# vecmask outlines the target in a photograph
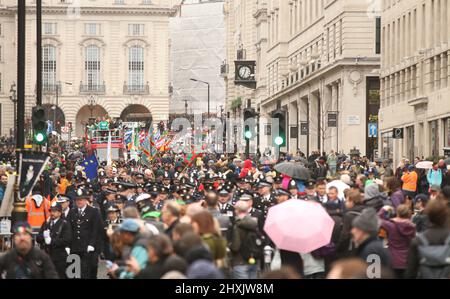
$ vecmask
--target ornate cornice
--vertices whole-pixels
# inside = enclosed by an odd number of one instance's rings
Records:
[[[128,7],[83,7],[79,8],[79,12],[81,16],[86,15],[122,15],[159,16],[174,16],[177,12],[175,8],[147,7]],[[43,8],[43,15],[66,15],[71,6],[48,6]],[[1,9],[0,7],[0,14],[10,15],[16,13],[17,7],[8,7]],[[27,6],[27,14],[35,14],[36,10],[34,6]]]

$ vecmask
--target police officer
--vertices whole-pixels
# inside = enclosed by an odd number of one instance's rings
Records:
[[[77,191],[75,201],[75,206],[69,213],[68,219],[71,225],[73,238],[71,246],[71,253],[76,254],[81,258],[81,279],[96,279],[97,275],[98,255],[101,250],[98,246],[101,241],[101,237],[100,233],[102,228],[101,216],[99,210],[88,205],[88,200],[90,196],[87,189],[84,187],[80,187]]]
[[[218,196],[218,206],[220,213],[229,217],[231,222],[234,222],[234,213],[235,209],[230,203],[230,195],[226,188],[223,188],[219,191]]]
[[[70,224],[62,218],[62,203],[54,202],[50,209],[51,216],[49,220],[43,224],[37,236],[36,240],[50,257],[61,279],[66,278],[66,269],[67,257],[70,251],[69,250],[72,238],[72,233]]]
[[[260,197],[258,201],[255,206],[257,209],[261,210],[264,214],[264,216],[266,216],[269,208],[275,204],[275,198],[272,192],[271,187],[272,189],[272,184],[271,184],[265,180],[261,180],[257,186],[258,193]]]
[[[61,218],[65,220],[67,220],[68,215],[70,211],[70,200],[68,197],[62,196],[58,196],[57,201],[61,206],[62,207],[62,211]]]

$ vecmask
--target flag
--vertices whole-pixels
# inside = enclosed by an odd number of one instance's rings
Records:
[[[97,172],[99,164],[95,154],[92,154],[92,155],[85,158],[82,165],[86,174],[86,177],[91,180],[97,178],[98,172]]]
[[[127,144],[130,144],[132,139],[132,135],[133,131],[131,130],[129,130],[125,132],[124,135],[124,141],[127,146],[129,145]]]
[[[109,131],[108,139],[107,152],[107,164],[108,166],[112,165],[112,161],[111,146],[111,132]]]
[[[142,130],[139,135],[139,144],[141,145],[144,141],[146,137],[147,134],[146,134],[145,130]]]

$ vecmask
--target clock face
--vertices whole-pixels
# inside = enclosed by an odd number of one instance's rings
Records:
[[[239,77],[243,79],[249,79],[251,75],[252,71],[251,71],[250,67],[246,66],[241,66],[239,69]]]

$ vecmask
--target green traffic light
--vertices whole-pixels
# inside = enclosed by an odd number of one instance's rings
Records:
[[[284,139],[281,137],[279,136],[275,138],[275,144],[279,146],[280,146],[284,143]]]
[[[45,140],[45,135],[43,133],[39,132],[37,133],[36,133],[34,138],[36,142],[37,143],[39,144],[44,142]]]
[[[246,139],[251,139],[252,137],[252,132],[250,131],[246,131],[245,134],[244,133]]]

